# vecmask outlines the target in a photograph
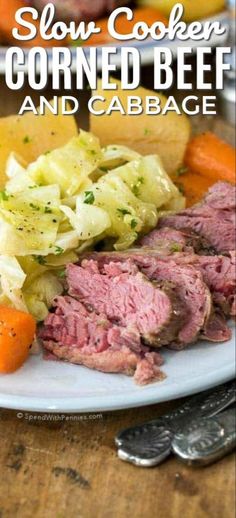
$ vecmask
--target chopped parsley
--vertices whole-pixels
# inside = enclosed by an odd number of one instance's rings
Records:
[[[47,214],[51,214],[52,213],[52,209],[50,207],[46,206],[45,205],[44,213]]]
[[[36,211],[40,211],[40,207],[34,204],[35,203],[30,203],[29,205],[32,209]]]
[[[146,128],[144,130],[144,136],[147,136],[151,134],[152,132],[150,129]]]
[[[138,223],[137,222],[135,219],[132,219],[130,223],[131,229],[135,229]]]
[[[139,178],[138,176],[137,182],[134,186],[133,184],[132,191],[135,196],[138,196],[140,193],[140,189],[141,185],[143,185],[145,181],[144,178],[145,177],[140,176]]]
[[[0,191],[0,201],[8,201],[9,199],[9,195],[5,192],[7,191]]]
[[[45,257],[38,255],[40,256],[34,256],[34,260],[39,264],[41,265],[45,265],[46,264],[46,260]]]
[[[144,184],[144,177],[140,176],[142,177],[138,177],[138,183],[142,185]]]
[[[86,191],[85,194],[84,202],[85,204],[89,204],[92,205],[94,203],[95,199],[94,195],[92,191]]]
[[[129,210],[121,208],[118,208],[117,211],[118,212],[123,215],[125,216],[126,215],[131,215],[131,212]]]
[[[64,253],[64,249],[58,246],[56,246],[55,249],[55,255],[62,255]]]
[[[137,184],[133,186],[132,191],[135,196],[138,196],[139,194],[139,188]]]
[[[57,274],[59,278],[63,279],[64,278],[66,277],[66,271],[64,270],[61,271],[57,273],[59,274]]]

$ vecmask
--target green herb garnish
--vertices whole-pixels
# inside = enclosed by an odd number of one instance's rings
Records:
[[[57,274],[59,278],[63,279],[64,278],[66,277],[66,271],[64,270],[61,271],[57,273],[59,274]]]
[[[45,205],[44,213],[47,214],[51,214],[52,213],[52,209],[50,207],[46,206]]]
[[[41,265],[45,265],[46,264],[46,260],[45,257],[38,255],[40,256],[34,256],[34,260],[39,264]]]
[[[92,205],[94,203],[95,199],[94,195],[92,191],[86,191],[85,193],[85,197],[84,202],[85,204],[89,204]]]
[[[143,185],[145,180],[144,181],[144,177],[140,176],[142,177],[138,177],[138,183],[142,185]]]
[[[56,246],[55,249],[55,255],[62,255],[64,253],[64,249],[58,246]]]
[[[132,191],[135,196],[138,196],[140,193],[140,189],[141,185],[143,185],[145,181],[144,178],[145,177],[140,176],[139,178],[138,176],[137,183],[132,187]]]
[[[132,191],[135,196],[138,196],[139,194],[139,188],[137,184],[133,186]]]
[[[40,207],[34,204],[35,203],[30,203],[29,205],[32,209],[36,211],[40,211]]]
[[[117,211],[118,212],[125,216],[126,215],[131,215],[131,212],[129,210],[121,208],[118,208]]]
[[[9,195],[5,192],[7,191],[0,191],[0,201],[8,201],[9,199]]]
[[[144,130],[144,135],[147,136],[151,134],[152,132],[150,129],[146,128]]]
[[[135,219],[132,219],[130,224],[131,228],[131,229],[135,229],[138,223],[137,222]]]

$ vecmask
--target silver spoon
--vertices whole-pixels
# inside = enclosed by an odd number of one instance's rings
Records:
[[[191,421],[205,417],[209,418],[219,413],[236,401],[235,381],[227,384],[220,386],[213,390],[205,392],[192,398],[178,408],[159,418],[124,430],[117,434],[115,441],[118,448],[118,455],[120,459],[142,467],[152,467],[157,465],[164,461],[170,454],[172,450],[172,442],[175,434],[179,432]]]
[[[178,458],[189,465],[198,466],[204,466],[212,463],[220,459],[233,450],[236,446],[236,416],[235,407],[222,413],[212,418],[206,418],[194,420],[185,426],[182,431],[175,434],[172,443],[172,450]]]

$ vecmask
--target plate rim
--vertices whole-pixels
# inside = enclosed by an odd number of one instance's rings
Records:
[[[137,402],[137,392],[134,392],[126,403],[123,394],[112,394],[112,403],[109,393],[107,396],[85,397],[80,398],[78,397],[56,398],[48,398],[45,405],[45,398],[39,398],[36,396],[25,396],[5,395],[0,392],[0,409],[17,410],[29,412],[61,413],[65,414],[76,413],[80,413],[107,412],[111,411],[124,410],[157,404],[177,399],[199,393],[231,380],[235,378],[235,365],[230,364],[221,369],[216,377],[215,371],[208,373],[206,381],[203,385],[201,376],[199,385],[195,379],[186,381],[176,391],[176,384],[174,383],[167,386],[163,394],[158,395],[158,381],[156,384],[157,389],[154,393],[148,394],[142,390],[146,387],[140,387],[140,397]]]

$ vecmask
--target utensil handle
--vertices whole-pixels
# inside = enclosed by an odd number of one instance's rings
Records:
[[[193,466],[205,466],[215,462],[222,458],[236,447],[236,430],[235,426],[236,416],[235,409],[231,409],[213,418],[209,418],[197,419],[186,425],[181,431],[174,435],[172,443],[172,450],[177,457],[183,462]]]
[[[211,417],[217,414],[236,401],[235,381],[224,385],[220,386],[212,391],[208,391],[192,398],[175,410],[157,419],[132,427],[123,430],[116,435],[115,442],[118,448],[118,458],[142,467],[152,467],[161,463],[170,455],[174,433],[179,431],[190,422],[197,418]]]

